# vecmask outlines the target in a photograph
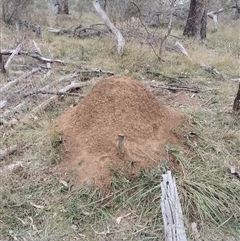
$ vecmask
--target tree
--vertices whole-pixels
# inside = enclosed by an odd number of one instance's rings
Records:
[[[207,16],[208,2],[208,0],[191,0],[189,12],[188,17],[184,30],[183,35],[189,37],[193,37],[197,39],[205,39],[206,37]]]

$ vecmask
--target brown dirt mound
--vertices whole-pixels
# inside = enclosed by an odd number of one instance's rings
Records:
[[[106,188],[110,186],[111,170],[120,170],[132,176],[136,176],[139,172],[139,170],[148,168],[165,159],[166,159],[166,145],[179,143],[179,138],[172,132],[184,122],[183,115],[172,109],[163,106],[155,96],[144,86],[134,79],[127,77],[111,77],[99,81],[82,101],[75,107],[67,111],[60,116],[57,121],[58,129],[62,131],[68,152],[64,155],[64,160],[60,163],[65,171],[74,171],[76,175],[78,183],[95,182],[97,186]],[[123,155],[119,154],[118,145],[118,135],[122,133],[125,137],[125,152]]]

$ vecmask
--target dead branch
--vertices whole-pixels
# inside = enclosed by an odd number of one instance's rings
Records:
[[[35,41],[33,39],[33,43],[36,49],[38,54],[42,56],[41,50],[40,49]]]
[[[218,28],[218,25],[217,14],[224,11],[224,9],[220,9],[216,11],[214,11],[207,13],[207,16],[213,20],[214,24],[214,32],[217,32]]]
[[[2,160],[7,156],[13,153],[18,150],[19,146],[20,145],[13,145],[9,147],[4,149],[0,149],[0,160]]]
[[[198,93],[200,92],[200,89],[198,88],[193,88],[185,86],[172,85],[168,86],[160,86],[152,85],[151,83],[150,87],[157,88],[166,89],[174,92],[181,91],[185,91],[189,92]]]
[[[98,0],[93,0],[95,1],[92,1],[94,7],[97,13],[98,13],[105,24],[109,29],[115,36],[117,39],[118,44],[117,49],[118,54],[121,55],[122,55],[124,49],[125,43],[125,41],[121,33],[112,23],[108,17],[105,12],[101,7]]]
[[[65,64],[65,62],[61,60],[57,59],[55,59],[47,58],[38,53],[34,52],[29,52],[20,50],[18,53],[18,55],[23,55],[31,57],[41,61],[53,63],[54,62],[58,63]],[[4,55],[10,55],[15,51],[13,50],[1,50],[1,53]]]
[[[184,48],[182,44],[177,41],[175,44],[175,46],[176,46],[179,51],[180,49],[180,52],[190,60],[192,60],[185,48]]]
[[[177,241],[175,240],[183,241],[187,241],[185,229],[183,216],[180,202],[178,194],[176,185],[175,178],[172,177],[171,172],[172,171],[167,171],[167,173],[163,175],[163,180],[161,183],[161,192],[162,190],[161,205],[162,215],[164,226],[165,240],[168,241]]]
[[[215,68],[211,66],[209,66],[204,63],[200,63],[200,67],[201,67],[205,70],[211,73],[212,74],[213,74],[221,78],[226,81],[228,81],[228,77],[224,74],[219,71]]]
[[[0,109],[2,109],[5,105],[6,107],[7,101],[7,100],[0,100]]]
[[[1,88],[0,89],[0,93],[4,93],[2,92],[5,91],[11,87],[12,86],[16,84],[23,79],[24,79],[33,74],[36,72],[37,72],[42,68],[38,67],[40,68],[35,68],[29,72],[28,72],[17,78],[9,82]]]
[[[84,95],[79,94],[75,93],[67,92],[62,93],[64,92],[49,91],[37,90],[35,91],[29,92],[22,95],[22,97],[26,98],[27,97],[33,95],[41,94],[46,95],[60,95],[58,96],[66,95],[75,96],[82,97],[83,99]]]
[[[54,95],[50,98],[43,102],[32,111],[35,115],[36,114],[41,111],[42,111],[50,104],[59,97],[58,96],[57,94],[55,95]],[[58,94],[63,94],[70,90],[82,87],[83,85],[83,83],[77,83],[73,81],[74,82],[70,82],[72,83],[59,90]]]
[[[8,70],[10,65],[15,55],[17,55],[21,49],[22,45],[20,43],[15,50],[13,50],[4,67],[7,72]]]

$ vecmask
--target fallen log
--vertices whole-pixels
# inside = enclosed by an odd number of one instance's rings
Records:
[[[36,52],[32,52],[24,51],[20,50],[18,53],[18,55],[23,55],[31,57],[41,61],[52,63],[54,62],[58,63],[65,64],[65,62],[61,60],[57,59],[55,59],[47,58]],[[14,51],[15,50],[1,50],[2,55],[11,55]]]

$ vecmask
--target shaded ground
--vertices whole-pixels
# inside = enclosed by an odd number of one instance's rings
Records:
[[[100,187],[104,187],[106,192],[110,186],[111,173],[118,171],[126,173],[131,177],[136,177],[141,169],[147,169],[150,167],[166,160],[170,161],[166,151],[166,144],[176,144],[181,142],[180,136],[173,132],[179,127],[184,124],[184,119],[183,115],[172,109],[164,106],[160,102],[147,88],[137,81],[128,77],[109,77],[98,82],[84,99],[78,105],[62,114],[57,121],[58,129],[63,132],[64,145],[63,146],[65,152],[64,159],[61,165],[66,172],[72,172],[76,175],[78,183],[95,183]],[[118,135],[122,133],[125,137],[125,150],[124,154],[120,154],[118,148]],[[176,168],[172,162],[172,169]]]

